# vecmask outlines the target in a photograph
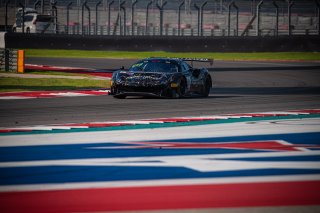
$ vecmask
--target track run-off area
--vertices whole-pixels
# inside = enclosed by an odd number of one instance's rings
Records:
[[[320,62],[235,62],[215,61],[214,66],[209,68],[213,79],[213,88],[208,98],[159,99],[138,97],[119,100],[105,94],[90,96],[23,99],[14,100],[6,99],[0,100],[0,199],[1,212],[61,212],[121,212],[125,211],[190,212],[320,212],[319,192],[320,186]],[[129,66],[131,60],[81,59],[58,59],[32,58],[26,63],[102,69],[115,69],[123,65]]]

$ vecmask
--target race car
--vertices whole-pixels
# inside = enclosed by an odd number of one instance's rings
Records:
[[[188,97],[195,95],[204,97],[208,97],[209,94],[212,87],[212,80],[211,76],[206,68],[192,68],[193,62],[209,62],[212,66],[213,60],[211,59],[202,59],[180,58],[147,58],[138,61],[135,63],[127,70],[122,69],[114,72],[111,81],[111,89],[110,94],[117,98],[123,99],[129,96],[149,96],[153,97],[176,98]]]

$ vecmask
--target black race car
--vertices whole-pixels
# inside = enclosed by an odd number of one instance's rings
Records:
[[[111,90],[110,94],[117,98],[124,98],[128,96],[151,96],[173,98],[177,98],[195,95],[206,97],[209,95],[212,84],[212,79],[207,69],[203,68],[197,69],[192,67],[188,62],[194,63],[194,61],[201,62],[209,62],[212,66],[213,60],[211,59],[199,59],[177,58],[146,58],[148,59],[139,60],[126,71],[124,69],[114,72],[111,81]]]

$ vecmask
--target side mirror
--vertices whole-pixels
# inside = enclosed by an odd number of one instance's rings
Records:
[[[199,69],[193,69],[192,71],[192,75],[195,77],[199,77],[201,70]]]
[[[125,69],[123,65],[122,67],[121,65],[120,70],[124,70]]]

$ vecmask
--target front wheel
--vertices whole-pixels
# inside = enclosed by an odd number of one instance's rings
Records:
[[[183,78],[179,80],[178,87],[174,89],[172,89],[172,98],[179,98],[184,97],[187,89],[187,85],[185,79]]]

